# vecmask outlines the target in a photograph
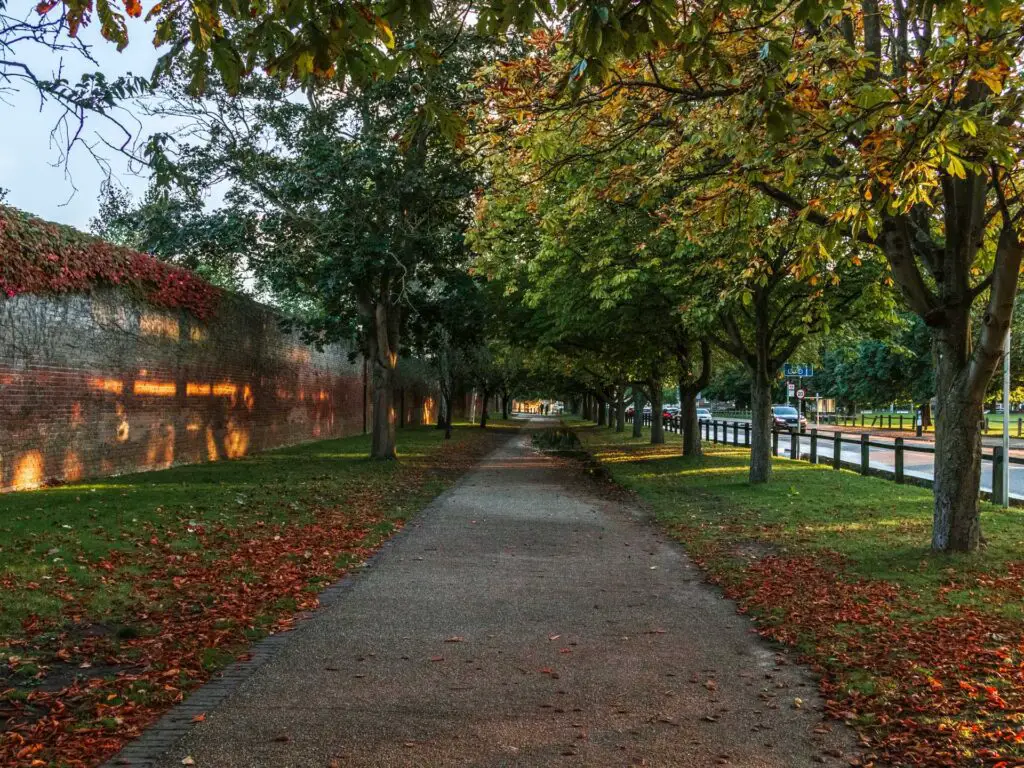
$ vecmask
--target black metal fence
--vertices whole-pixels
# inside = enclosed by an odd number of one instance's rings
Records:
[[[882,413],[851,415],[832,413],[822,413],[816,417],[808,413],[807,418],[822,424],[839,426],[882,429],[894,431],[905,431],[914,433],[920,437],[925,430],[920,423],[919,415],[915,413]],[[1024,416],[1011,417],[1011,430],[1017,438],[1024,437]],[[993,423],[984,418],[981,426],[984,433],[1002,433],[1002,420]],[[750,411],[725,411],[718,414],[725,418],[750,418]]]
[[[907,457],[916,454],[935,456],[935,446],[914,442],[906,442],[902,436],[887,440],[865,433],[848,436],[837,430],[820,431],[816,428],[800,430],[782,430],[772,427],[772,454],[780,456],[780,442],[788,441],[789,457],[799,460],[806,460],[813,464],[828,463],[835,469],[845,468],[857,471],[864,475],[873,474],[891,477],[898,483],[913,482],[917,484],[931,485],[931,479],[918,474],[910,475],[906,472]],[[715,419],[700,422],[702,440],[711,443],[749,447],[751,438],[751,425],[749,421],[732,421]],[[988,450],[983,450],[982,460],[991,462],[991,497],[997,500],[1002,497],[1004,451],[1002,446],[995,446]],[[892,455],[892,469],[871,466],[871,449],[889,451]],[[665,431],[674,432],[682,431],[679,416],[664,420]],[[843,446],[857,446],[860,453],[853,459],[843,456]],[[1010,466],[1024,466],[1024,458],[1008,456]],[[651,414],[645,413],[642,417],[643,425],[651,425]],[[824,456],[819,449],[824,445],[828,446],[830,455]]]

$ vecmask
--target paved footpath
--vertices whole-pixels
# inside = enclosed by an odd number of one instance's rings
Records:
[[[568,462],[535,455],[525,433],[513,438],[437,500],[331,603],[279,643],[278,650],[155,763],[170,768],[192,763],[200,768],[391,766],[849,766],[855,740],[841,724],[823,721],[813,679],[751,632],[749,623],[703,581],[685,555],[637,511],[599,497],[593,483]]]

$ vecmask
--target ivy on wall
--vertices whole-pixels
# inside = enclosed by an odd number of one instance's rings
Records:
[[[169,264],[149,255],[103,241],[66,226],[47,222],[10,207],[0,205],[0,294],[9,297],[27,293],[43,294],[86,293],[99,286],[122,286],[136,293],[152,305],[165,308],[186,310],[202,320],[212,316],[222,292],[188,270]]]

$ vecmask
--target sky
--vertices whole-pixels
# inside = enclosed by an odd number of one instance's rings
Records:
[[[76,147],[66,167],[60,165],[60,147],[51,145],[50,133],[60,115],[60,110],[52,105],[40,107],[39,95],[28,87],[17,92],[4,94],[0,103],[0,188],[7,190],[6,203],[46,219],[86,230],[92,217],[97,213],[99,188],[108,171],[99,164],[84,146]],[[101,39],[96,24],[83,31],[83,39],[90,44],[98,66],[72,54],[64,56],[65,73],[70,81],[76,82],[82,73],[101,70],[111,79],[129,72],[148,77],[159,55],[151,43],[152,27],[137,21],[129,25],[130,44],[120,53],[114,45]],[[147,186],[146,177],[134,175],[126,158],[113,150],[104,147],[96,150],[109,164],[114,180],[131,190],[137,198]],[[18,58],[33,67],[39,77],[48,76],[58,67],[58,56],[42,49],[23,48],[17,51]],[[122,135],[100,117],[90,116],[86,122],[83,137],[92,144],[102,135],[112,141]],[[160,129],[159,121],[147,117],[141,127],[129,117],[127,122],[144,137]],[[139,121],[143,118],[138,109],[127,105]]]

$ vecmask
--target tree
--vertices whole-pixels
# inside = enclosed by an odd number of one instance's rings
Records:
[[[731,401],[736,409],[744,410],[749,408],[750,400],[750,379],[749,374],[743,364],[718,352],[724,357],[721,363],[715,367],[708,384],[703,391],[705,398],[711,401]]]
[[[196,272],[215,285],[237,291],[246,289],[245,278],[251,275],[246,254],[253,235],[248,217],[239,219],[231,209],[210,212],[205,209],[202,200],[176,192],[170,192],[151,185],[142,201],[135,203],[128,192],[109,179],[101,185],[99,213],[90,223],[92,233],[110,242],[148,253]]]
[[[302,320],[315,339],[351,338],[370,361],[373,385],[372,457],[395,458],[394,375],[404,340],[423,336],[414,327],[430,318],[422,309],[438,298],[438,285],[454,281],[465,266],[463,233],[472,212],[468,201],[476,183],[475,172],[457,145],[459,125],[449,111],[436,111],[438,102],[455,108],[468,94],[458,86],[488,53],[485,44],[443,24],[435,29],[435,40],[450,47],[446,60],[431,70],[408,69],[391,79],[352,89],[323,91],[307,102],[300,102],[259,77],[245,84],[244,99],[221,94],[212,100],[193,101],[183,92],[164,108],[170,113],[189,116],[205,142],[183,148],[177,162],[179,177],[191,182],[185,189],[192,195],[209,180],[231,182],[222,216],[247,225],[250,266],[261,281],[305,313]]]
[[[59,116],[51,132],[51,138],[62,154],[62,161],[66,162],[70,151],[81,141],[86,119],[90,115],[101,117],[120,137],[120,142],[107,140],[108,144],[121,151],[127,151],[135,136],[135,128],[128,113],[119,106],[120,101],[148,92],[149,84],[146,79],[131,74],[111,80],[100,71],[84,74],[77,83],[70,82],[65,74],[65,59],[90,65],[96,65],[89,46],[70,33],[72,29],[64,15],[50,12],[55,4],[42,2],[35,11],[17,15],[8,10],[10,0],[0,0],[0,98],[15,91],[26,89],[36,92],[41,103],[57,105]],[[51,70],[45,73],[38,68],[38,61],[53,61]]]
[[[806,25],[790,55],[781,56],[763,103],[775,102],[781,118],[776,133],[787,140],[771,142],[757,153],[755,189],[821,227],[823,244],[842,239],[866,243],[883,253],[907,305],[930,329],[936,357],[936,450],[932,547],[938,551],[971,551],[981,540],[978,494],[980,477],[980,429],[984,394],[999,362],[1017,288],[1022,255],[1019,230],[1023,199],[1017,191],[1020,178],[1021,73],[1017,64],[1024,49],[1020,5],[1003,1],[977,6],[955,3],[895,4],[887,7],[865,0],[857,17],[841,10]],[[806,179],[826,179],[827,194],[806,197]],[[982,304],[980,329],[973,326],[974,306]],[[829,75],[818,68],[828,62]]]
[[[771,410],[773,389],[784,364],[813,335],[838,329],[856,317],[860,319],[887,309],[887,297],[879,286],[884,269],[879,259],[852,257],[816,260],[807,248],[807,225],[788,216],[775,205],[751,205],[736,198],[731,215],[732,225],[724,229],[696,233],[703,246],[698,261],[684,259],[678,266],[701,277],[704,285],[721,298],[707,310],[717,319],[718,330],[708,332],[711,342],[745,366],[750,383],[751,423],[751,461],[749,477],[751,483],[767,482],[771,478],[772,431],[774,423]]]
[[[862,336],[836,340],[824,351],[816,376],[816,383],[821,393],[852,405],[871,406],[888,405],[894,402],[912,402],[921,410],[925,427],[930,425],[930,402],[935,393],[931,342],[927,329],[917,316],[903,313],[898,322],[884,338],[866,338]]]
[[[819,230],[814,243],[823,254],[853,255],[852,243],[882,253],[908,307],[930,327],[937,360],[937,459],[932,547],[937,551],[972,550],[979,544],[980,419],[983,397],[999,359],[1017,285],[1022,252],[1018,236],[1024,198],[1019,195],[1021,100],[1022,8],[1011,1],[969,6],[957,3],[882,4],[865,0],[852,6],[807,2],[781,8],[757,3],[713,4],[672,23],[666,33],[667,50],[640,56],[629,50],[602,62],[603,83],[576,77],[590,62],[572,62],[576,54],[545,51],[507,77],[510,96],[523,109],[534,108],[542,91],[529,81],[587,83],[573,107],[563,103],[544,107],[566,124],[579,120],[584,111],[601,112],[573,154],[586,157],[628,136],[647,135],[652,146],[664,147],[660,172],[645,177],[658,184],[665,175],[680,181],[679,197],[713,210],[723,185],[751,198],[765,197]],[[558,41],[549,37],[542,42],[550,48]]]

